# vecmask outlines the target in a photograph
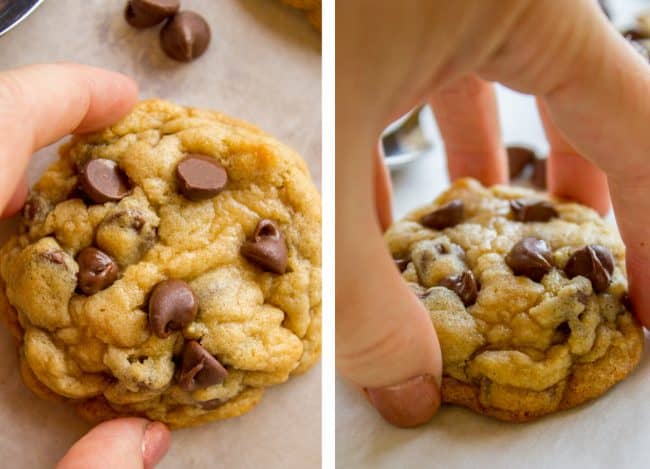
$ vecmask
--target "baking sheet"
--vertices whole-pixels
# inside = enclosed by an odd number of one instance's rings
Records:
[[[314,180],[320,188],[321,122],[321,73],[320,36],[314,32],[302,15],[272,0],[182,0],[183,8],[200,12],[212,26],[213,40],[206,54],[194,63],[183,65],[168,60],[160,50],[156,29],[140,31],[129,28],[121,17],[125,1],[109,0],[46,0],[40,8],[19,26],[0,39],[0,70],[26,64],[65,61],[74,61],[114,69],[132,76],[139,82],[142,97],[159,97],[183,104],[215,109],[253,123],[287,143],[305,157]],[[174,432],[170,452],[158,468],[251,467],[320,468],[320,364],[306,374],[267,391],[261,403],[248,414],[239,418]],[[19,374],[13,340],[4,328],[0,328],[0,429],[0,461],[11,461],[11,467],[27,468],[51,467],[90,426],[66,406],[41,401],[24,387]],[[31,183],[56,155],[54,146],[37,152],[28,171]],[[0,241],[11,229],[11,221],[0,224]]]

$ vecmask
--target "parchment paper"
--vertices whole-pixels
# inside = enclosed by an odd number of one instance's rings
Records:
[[[272,0],[182,0],[182,7],[205,15],[212,28],[213,40],[206,54],[194,63],[183,65],[168,60],[160,50],[156,29],[137,31],[127,26],[122,17],[125,0],[46,0],[38,10],[15,29],[0,39],[0,70],[37,62],[73,61],[114,69],[130,75],[139,82],[142,97],[160,97],[184,104],[215,109],[252,122],[290,145],[305,157],[315,182],[320,186],[321,122],[320,39],[301,14]],[[267,391],[261,403],[244,417],[174,432],[172,448],[160,468],[206,468],[210,467],[249,468],[265,467],[304,468],[320,467],[320,364],[308,373]],[[4,328],[0,329],[0,467],[30,468],[51,467],[90,426],[66,406],[44,402],[27,390],[18,374],[14,341]],[[55,156],[55,147],[50,147],[35,155],[28,174],[32,183]],[[0,223],[0,242],[10,229],[11,223]]]
[[[603,396],[591,403],[526,424],[511,424],[480,416],[460,407],[443,407],[430,423],[418,429],[404,430],[394,428],[385,423],[358,392],[338,378],[336,386],[336,461],[339,468],[407,469],[414,468],[477,469],[583,469],[640,469],[650,467],[650,342],[646,333],[645,351],[641,362],[634,373]],[[435,151],[392,175],[395,193],[394,212],[397,218],[404,216],[407,212],[431,200],[448,185],[442,140],[430,114],[424,113],[424,132],[434,141]],[[532,98],[497,87],[503,140],[507,143],[525,143],[533,146],[543,154],[548,148]],[[621,27],[630,26],[637,11],[650,8],[648,0],[609,0],[616,23]]]

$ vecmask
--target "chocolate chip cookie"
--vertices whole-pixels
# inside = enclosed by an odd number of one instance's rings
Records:
[[[591,209],[577,204],[555,200],[532,190],[503,186],[485,188],[474,180],[465,179],[457,182],[431,204],[413,212],[390,228],[386,234],[387,244],[403,277],[429,311],[440,341],[443,357],[442,402],[461,405],[483,414],[510,421],[527,421],[552,412],[573,407],[600,395],[631,372],[639,361],[643,346],[643,332],[631,311],[626,291],[625,250],[617,231]]]
[[[12,333],[18,338],[21,370],[25,383],[40,396],[70,402],[87,418],[97,420],[124,415],[138,415],[182,427],[240,415],[258,404],[264,390],[310,368],[320,355],[320,199],[302,159],[292,150],[250,125],[215,112],[186,108],[155,100],[140,103],[129,116],[102,132],[75,138],[61,148],[61,157],[32,188],[17,234],[0,250],[0,308]]]

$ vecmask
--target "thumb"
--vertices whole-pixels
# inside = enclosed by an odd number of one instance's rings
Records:
[[[403,281],[393,261],[389,256],[378,229],[371,234],[366,232],[364,241],[343,243],[354,248],[350,253],[344,246],[337,254],[336,295],[336,363],[339,374],[364,390],[370,402],[388,422],[401,427],[413,427],[427,422],[436,412],[440,404],[441,351],[432,323],[424,307]],[[364,266],[362,278],[357,274],[360,266]]]
[[[162,459],[169,447],[171,438],[170,432],[165,425],[160,422],[152,422],[139,418],[122,418],[105,422],[95,427],[73,445],[57,465],[57,469],[90,469],[112,467],[126,469],[151,469]]]

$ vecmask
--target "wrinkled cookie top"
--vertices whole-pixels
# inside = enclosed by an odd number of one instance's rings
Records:
[[[233,399],[247,388],[260,388],[285,381],[291,374],[308,369],[320,354],[320,199],[300,156],[254,127],[214,112],[181,107],[157,100],[140,103],[131,114],[106,131],[75,138],[61,149],[61,157],[34,187],[26,205],[19,235],[10,240],[0,251],[0,271],[8,300],[15,309],[24,332],[23,357],[36,378],[54,392],[75,400],[102,396],[111,404],[164,419],[164,410],[182,406],[210,408]]]
[[[544,390],[566,378],[575,364],[592,362],[602,357],[615,338],[621,321],[630,323],[633,319],[626,306],[625,250],[617,231],[592,210],[581,205],[549,199],[546,195],[531,190],[504,186],[485,188],[474,180],[465,179],[457,182],[431,204],[413,212],[386,232],[388,246],[403,276],[428,309],[440,340],[443,356],[444,374],[464,382],[479,382],[486,379],[498,384],[535,391]]]

